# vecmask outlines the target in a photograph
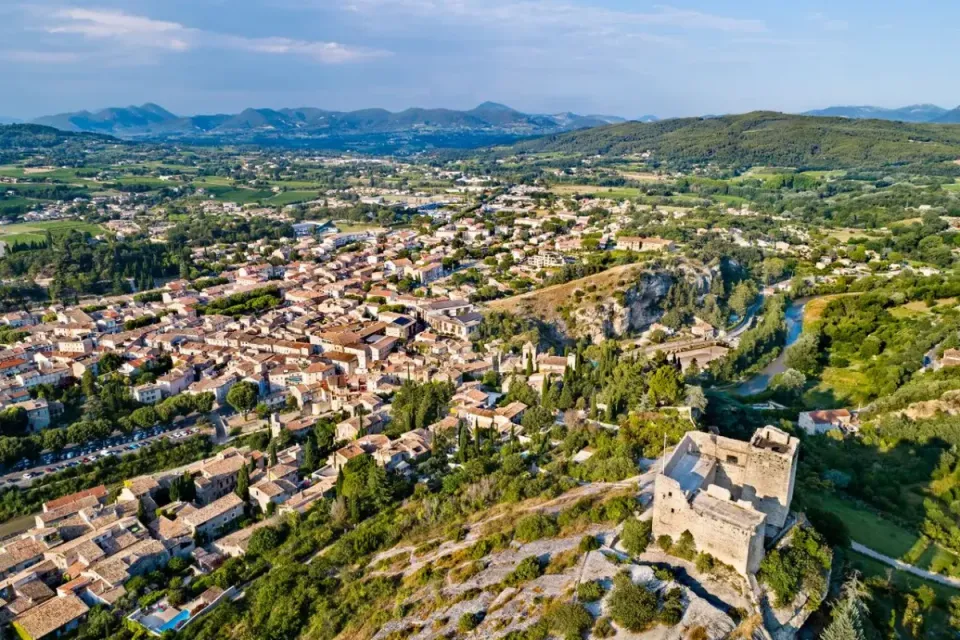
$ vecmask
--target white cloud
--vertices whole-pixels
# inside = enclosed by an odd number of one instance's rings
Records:
[[[270,55],[294,55],[307,58],[322,64],[343,64],[363,59],[388,55],[385,51],[350,46],[335,42],[298,40],[282,37],[252,38],[197,29],[175,22],[166,21],[110,10],[68,8],[53,12],[52,19],[43,29],[52,35],[81,36],[87,39],[108,41],[124,47],[149,48],[178,52],[201,48],[209,48],[245,51]]]
[[[42,64],[60,64],[76,62],[84,58],[81,54],[74,52],[39,51],[33,50],[6,50],[0,52],[0,59],[12,62]]]
[[[820,12],[817,12],[810,15],[808,19],[820,26],[824,31],[845,31],[849,28],[849,24],[846,20],[832,19]]]
[[[341,0],[341,7],[347,11],[375,16],[387,11],[403,14],[440,19],[468,20],[472,23],[494,23],[505,29],[529,27],[566,27],[596,30],[600,26],[610,26],[622,30],[637,26],[668,27],[686,30],[711,30],[729,32],[761,33],[768,29],[762,20],[734,18],[658,4],[649,12],[618,10],[578,4],[564,0]]]

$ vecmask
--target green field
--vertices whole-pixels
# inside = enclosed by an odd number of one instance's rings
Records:
[[[284,191],[264,200],[264,204],[279,206],[315,200],[318,198],[318,191]]]
[[[942,603],[946,603],[949,599],[958,595],[958,590],[936,582],[929,581],[909,573],[897,570],[881,562],[855,552],[851,551],[847,554],[848,564],[858,571],[866,578],[873,577],[890,578],[892,583],[900,590],[905,592],[914,590],[923,584],[932,588]]]
[[[806,406],[817,408],[835,408],[847,406],[864,404],[871,399],[862,391],[867,387],[865,374],[850,368],[826,367],[822,372],[819,383],[804,394],[804,401]]]
[[[74,230],[96,234],[102,233],[103,229],[98,225],[76,220],[59,220],[55,221],[22,223],[7,225],[0,225],[0,240],[12,245],[33,242],[44,242],[46,230],[55,235]]]
[[[920,538],[917,534],[878,516],[871,511],[852,502],[832,495],[826,495],[821,498],[821,507],[833,513],[842,520],[849,530],[852,539],[882,554],[899,559],[908,554]]]

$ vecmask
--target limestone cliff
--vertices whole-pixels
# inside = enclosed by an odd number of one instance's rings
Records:
[[[567,314],[565,329],[567,333],[575,337],[588,336],[596,343],[608,338],[620,337],[632,332],[640,331],[658,320],[664,313],[661,304],[675,278],[668,273],[662,272],[645,272],[635,281],[622,288],[594,298],[585,298]]]

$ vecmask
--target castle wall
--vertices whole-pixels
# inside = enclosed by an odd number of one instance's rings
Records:
[[[770,450],[755,447],[749,458],[745,472],[743,485],[752,487],[756,496],[754,503],[757,509],[767,514],[768,523],[777,527],[783,527],[787,520],[795,486],[797,449],[794,449],[792,457]]]
[[[764,527],[762,523],[755,528],[741,527],[718,519],[697,511],[685,498],[677,481],[661,473],[655,480],[655,494],[653,520],[653,531],[654,539],[666,534],[676,542],[687,529],[692,534],[698,551],[709,553],[719,561],[729,565],[743,575],[757,571],[763,556]]]

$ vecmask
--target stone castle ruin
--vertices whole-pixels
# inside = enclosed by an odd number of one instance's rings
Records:
[[[674,450],[664,459],[662,468],[655,479],[655,494],[653,510],[653,533],[656,538],[666,534],[676,541],[687,529],[692,534],[698,550],[709,553],[718,560],[733,567],[744,576],[756,573],[763,558],[766,538],[777,536],[788,522],[790,505],[794,490],[799,442],[796,438],[772,425],[756,430],[749,443],[702,432],[688,432]]]

